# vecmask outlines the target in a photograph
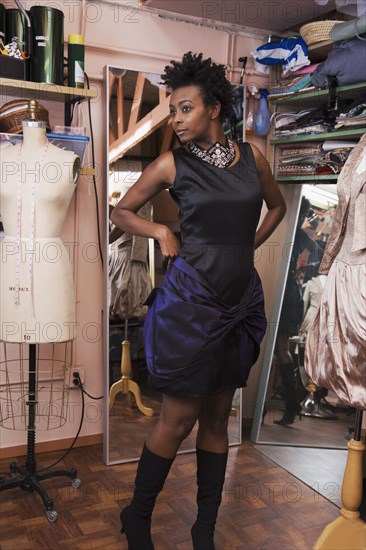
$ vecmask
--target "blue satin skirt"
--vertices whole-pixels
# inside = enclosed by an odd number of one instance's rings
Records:
[[[205,396],[214,395],[223,391],[246,386],[246,382],[251,368],[258,358],[260,345],[266,330],[263,290],[259,276],[254,268],[250,281],[239,303],[234,305],[228,305],[220,298],[195,268],[186,262],[182,257],[177,257],[169,269],[147,314],[144,324],[144,345],[150,383],[153,387],[167,394],[186,396]]]

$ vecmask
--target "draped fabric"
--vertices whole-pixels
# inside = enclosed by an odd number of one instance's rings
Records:
[[[366,134],[352,152],[341,173],[337,186],[339,201],[330,235],[319,271],[324,274],[328,274],[319,309],[313,324],[309,329],[306,344],[305,367],[309,375],[317,385],[333,390],[340,400],[360,409],[366,409],[366,228]]]
[[[133,259],[133,241],[120,238],[109,246],[108,282],[109,284],[109,315],[111,319],[121,319],[144,318],[146,314],[147,308],[144,303],[152,288],[147,258],[143,261]]]
[[[148,238],[137,236],[124,232],[118,239],[109,245],[108,272],[109,318],[114,319],[119,319],[144,318],[148,309],[144,304],[147,297],[151,291],[152,286],[148,263]],[[150,219],[151,204],[147,203],[138,212],[139,216],[146,220]]]
[[[195,373],[196,388],[191,394],[204,396],[208,393],[206,371],[208,365],[215,362],[215,355],[227,336],[232,338],[239,356],[241,367],[240,377],[234,380],[228,371],[226,384],[230,387],[237,387],[232,384],[244,385],[251,369],[259,354],[259,347],[266,329],[262,285],[254,267],[250,281],[239,303],[232,305],[227,305],[198,272],[182,258],[178,257],[170,268],[147,315],[144,326],[144,339],[147,364],[152,385],[158,389],[168,392],[177,384],[184,389],[184,381]],[[225,381],[225,365],[221,365],[222,377]],[[199,376],[202,368],[202,378]],[[221,391],[226,388],[216,388]]]

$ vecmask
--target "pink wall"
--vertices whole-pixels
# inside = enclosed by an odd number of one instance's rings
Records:
[[[92,111],[97,169],[97,184],[101,217],[101,231],[104,240],[105,177],[103,171],[104,122],[102,81],[103,67],[107,64],[119,67],[160,73],[171,59],[180,57],[186,50],[199,51],[219,62],[231,66],[230,79],[235,83],[239,82],[240,68],[238,56],[248,55],[248,73],[245,82],[263,86],[267,82],[263,77],[254,73],[250,54],[261,42],[258,37],[241,36],[186,23],[168,21],[136,10],[137,2],[129,2],[125,10],[122,5],[103,2],[56,2],[36,2],[63,9],[65,16],[65,41],[69,33],[83,33],[86,41],[86,71],[89,75],[92,85],[98,92],[98,98],[92,101]],[[103,392],[103,374],[104,368],[101,332],[104,285],[101,263],[96,257],[97,229],[92,181],[83,176],[79,181],[76,200],[71,207],[63,235],[65,240],[78,242],[75,271],[78,305],[78,333],[75,342],[75,364],[83,368],[85,372],[85,388],[91,394],[99,397]],[[71,390],[70,397],[72,414],[64,426],[56,430],[39,432],[36,437],[39,442],[73,437],[77,430],[81,406],[78,390]],[[103,431],[102,416],[102,401],[92,401],[86,398],[87,406],[86,416],[81,435],[99,434]],[[273,299],[273,284],[278,274],[279,267],[276,262],[271,264],[271,280],[267,282],[268,264],[263,254],[257,266],[265,284],[267,295],[267,314],[271,311]],[[1,443],[3,448],[25,444],[25,431],[2,430]],[[250,378],[250,387],[245,390],[244,397],[247,403],[253,402],[257,391],[259,368],[258,364]],[[63,107],[56,103],[48,104],[52,124],[62,123]],[[28,10],[34,3],[23,0],[23,4]],[[263,150],[265,145],[264,140],[256,140]],[[14,7],[13,2],[5,2],[6,7]],[[85,103],[83,109],[87,119],[87,111]],[[274,235],[273,240],[280,239]]]

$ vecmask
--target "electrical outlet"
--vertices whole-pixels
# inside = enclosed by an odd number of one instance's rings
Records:
[[[85,371],[83,367],[75,366],[70,368],[69,367],[66,377],[66,384],[70,389],[73,388],[77,389],[78,387],[74,382],[74,377],[75,373],[78,373],[82,384],[86,383],[85,382]]]

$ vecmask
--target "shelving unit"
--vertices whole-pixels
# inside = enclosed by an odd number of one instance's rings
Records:
[[[276,176],[276,181],[280,183],[296,183],[300,182],[300,183],[304,182],[304,183],[308,182],[313,183],[334,183],[338,180],[338,175],[298,175],[294,176]]]
[[[269,155],[272,160],[272,167],[277,182],[290,184],[313,183],[333,184],[338,180],[338,175],[314,175],[302,174],[285,176],[284,175],[276,176],[276,169],[278,154],[277,147],[286,144],[288,145],[297,143],[302,144],[313,142],[322,142],[326,140],[349,139],[353,139],[357,140],[365,133],[366,129],[362,127],[352,128],[348,128],[317,134],[305,134],[281,137],[280,138],[270,137],[268,143],[271,145]],[[297,105],[299,110],[309,107],[313,107],[327,100],[328,94],[328,89],[313,89],[293,93],[285,94],[280,97],[276,96],[269,96],[268,99],[275,111],[286,109],[296,110]],[[344,99],[352,99],[366,89],[366,82],[362,82],[350,85],[338,87],[336,91],[339,98]]]
[[[335,43],[331,40],[327,40],[315,45],[310,46],[308,47],[309,57],[313,63],[323,61],[328,55],[332,48],[334,44]]]
[[[276,179],[279,183],[288,184],[315,183],[333,184],[337,181],[338,175],[284,175],[276,176],[276,167],[278,155],[277,147],[286,144],[303,144],[313,142],[321,142],[325,140],[350,139],[358,140],[365,132],[366,128],[341,128],[332,132],[328,132],[320,134],[306,134],[276,138],[272,135],[268,140],[269,152],[269,158],[272,162],[272,168]],[[327,89],[318,89],[314,87],[288,94],[268,96],[268,100],[274,111],[286,109],[293,110],[298,110],[319,105],[326,102],[329,93]],[[314,63],[321,62],[325,60],[333,47],[333,42],[330,40],[308,47],[308,51],[309,59]],[[361,82],[350,85],[337,87],[336,94],[342,99],[352,99],[359,94],[365,91],[366,87],[366,82]],[[277,80],[279,73],[278,71],[273,74],[273,81]]]
[[[72,104],[78,101],[83,101],[97,97],[97,92],[93,90],[63,86],[55,84],[34,82],[0,77],[0,96],[2,101],[6,102],[14,98],[42,100],[47,101],[51,101],[65,104],[65,113],[64,120],[66,126],[69,126],[71,121],[71,108]],[[95,170],[91,168],[81,168],[80,175],[92,176],[95,175]]]
[[[326,99],[328,95],[328,89],[322,89],[312,88],[310,89],[305,89],[298,92],[288,93],[288,94],[268,96],[268,99],[272,105],[277,105],[286,104],[294,102],[301,102],[302,106],[310,106],[322,99]],[[366,81],[357,83],[345,86],[341,86],[337,88],[337,93],[341,95],[345,99],[351,99],[355,96],[355,92],[359,91],[361,92],[366,90]]]
[[[97,97],[97,92],[92,90],[62,86],[56,84],[42,83],[20,80],[5,78],[0,77],[0,94],[3,98],[7,95],[11,97],[19,97],[23,99],[42,99],[47,101],[64,102],[73,102],[84,99]]]
[[[310,134],[279,138],[270,139],[270,143],[276,145],[295,143],[307,142],[312,141],[323,141],[326,139],[355,138],[359,138],[365,133],[365,129],[361,128],[356,128],[352,130],[336,130],[332,132],[323,133],[319,134]]]

